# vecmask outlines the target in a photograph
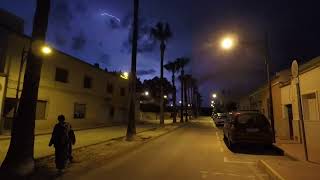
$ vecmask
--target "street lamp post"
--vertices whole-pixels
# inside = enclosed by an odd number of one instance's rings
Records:
[[[271,126],[273,135],[273,140],[275,143],[275,131],[274,116],[273,107],[272,88],[272,84],[270,76],[270,58],[271,60],[269,49],[268,33],[265,33],[264,39],[263,42],[263,53],[265,62],[265,66],[267,75],[267,79],[269,95],[269,100],[268,104],[269,112],[269,117],[271,122]],[[235,44],[233,39],[229,37],[225,37],[221,42],[221,47],[226,50],[231,50],[234,45]],[[252,43],[248,43],[240,42],[242,44],[250,44]]]

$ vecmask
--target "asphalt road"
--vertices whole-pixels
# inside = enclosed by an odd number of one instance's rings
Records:
[[[210,118],[204,118],[192,122],[188,125],[148,143],[137,149],[125,155],[108,162],[103,166],[90,171],[77,174],[77,179],[86,180],[100,179],[123,180],[193,180],[208,179],[212,180],[237,179],[267,179],[267,175],[258,168],[256,164],[259,159],[282,158],[286,157],[279,156],[277,150],[272,148],[266,149],[249,146],[241,146],[237,148],[235,152],[231,152],[226,146],[223,140],[221,129],[215,127]]]

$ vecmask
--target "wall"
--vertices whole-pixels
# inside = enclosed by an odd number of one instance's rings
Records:
[[[40,86],[38,96],[38,100],[47,101],[45,118],[40,120],[36,120],[36,130],[42,130],[51,129],[56,122],[57,116],[61,114],[64,114],[69,122],[76,128],[83,128],[107,124],[113,122],[123,122],[127,119],[128,103],[128,80],[125,80],[114,74],[108,73],[100,69],[54,49],[50,56],[43,57],[43,64],[41,74]],[[29,42],[29,38],[14,34],[9,35],[9,41],[7,53],[7,60],[6,67],[11,62],[10,70],[8,73],[8,81],[6,97],[11,98],[15,97],[18,81],[18,76],[20,64],[21,54],[23,47],[28,47]],[[76,103],[86,104],[86,112],[85,119],[74,119],[74,104]],[[56,67],[68,70],[68,82],[66,83],[55,81]],[[86,90],[83,86],[84,82],[84,76],[90,76],[92,79],[92,88]],[[113,83],[113,93],[107,93],[107,83]],[[120,96],[120,88],[125,88],[125,96]],[[23,70],[21,79],[20,90],[23,88],[23,78],[24,70]],[[114,115],[112,118],[110,112],[113,107],[114,111]]]
[[[320,83],[319,79],[320,75],[320,68],[318,65],[318,67],[304,73],[300,75],[300,85],[302,100],[302,106],[304,117],[306,137],[306,140],[308,148],[309,157],[311,161],[320,162],[320,145],[319,141],[320,137],[320,121],[319,116],[320,118],[319,107],[320,103],[319,99],[320,93],[319,95],[320,89]],[[306,95],[308,95],[309,94],[315,94],[314,101],[310,103],[315,106],[311,107],[307,107],[306,101],[307,103]],[[309,113],[313,114],[312,116],[308,116],[307,113]]]

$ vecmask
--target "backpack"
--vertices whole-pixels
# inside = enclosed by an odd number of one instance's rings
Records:
[[[61,123],[59,128],[61,128],[61,133],[59,137],[59,140],[61,144],[68,144],[70,141],[69,136],[69,132],[71,129],[71,128],[70,124],[67,123],[63,123],[62,125]]]

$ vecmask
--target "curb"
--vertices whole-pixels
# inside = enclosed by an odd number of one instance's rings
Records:
[[[263,160],[259,160],[257,164],[258,167],[263,170],[268,174],[270,179],[273,180],[285,180],[285,178],[284,178],[269,165]]]

